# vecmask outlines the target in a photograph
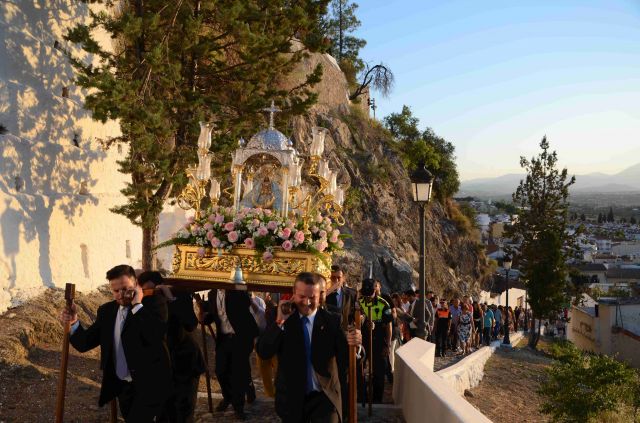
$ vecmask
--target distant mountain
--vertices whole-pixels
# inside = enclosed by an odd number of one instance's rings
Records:
[[[584,175],[576,175],[576,183],[571,187],[571,192],[584,194],[591,193],[640,192],[640,162],[616,174],[610,175],[602,173],[592,173]],[[508,196],[515,191],[521,179],[525,178],[525,174],[508,174],[493,178],[484,178],[462,181],[461,186],[457,196],[477,196],[481,197],[492,196],[499,197]]]

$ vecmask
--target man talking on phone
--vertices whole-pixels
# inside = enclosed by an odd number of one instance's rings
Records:
[[[101,368],[103,375],[98,405],[102,406],[117,397],[120,411],[127,423],[142,423],[153,422],[161,414],[165,400],[171,391],[171,378],[169,357],[165,342],[167,310],[161,296],[150,296],[143,298],[143,290],[137,283],[134,269],[127,265],[119,265],[109,270],[106,275],[114,300],[98,307],[96,319],[89,327],[85,328],[79,323],[75,304],[70,310],[65,308],[61,314],[61,321],[71,323],[71,333],[70,342],[77,351],[84,352],[100,346],[101,352]]]
[[[297,276],[294,285],[294,294],[291,302],[281,301],[279,305],[277,321],[271,324],[260,338],[258,342],[257,352],[262,359],[269,359],[274,356],[278,355],[278,372],[276,380],[276,411],[284,423],[308,423],[312,422],[335,423],[342,421],[342,396],[348,394],[342,391],[340,380],[346,378],[348,364],[348,345],[360,346],[362,337],[360,332],[354,329],[345,334],[340,326],[340,318],[319,307],[320,297],[320,279],[311,273],[304,272]]]

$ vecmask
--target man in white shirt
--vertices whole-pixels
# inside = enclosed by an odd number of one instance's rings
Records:
[[[79,322],[75,305],[69,310],[65,309],[61,314],[61,321],[71,323],[71,333],[70,342],[78,352],[86,352],[98,346],[101,348],[101,368],[103,372],[99,403],[102,406],[117,397],[121,413],[126,422],[145,423],[154,421],[161,413],[165,402],[171,392],[171,380],[170,363],[165,341],[167,314],[166,303],[163,296],[151,296],[143,298],[142,288],[137,284],[134,269],[127,265],[121,265],[108,270],[107,276],[114,300],[99,307],[95,322],[86,329]]]

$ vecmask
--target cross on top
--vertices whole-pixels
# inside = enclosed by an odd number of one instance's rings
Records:
[[[279,112],[283,111],[282,110],[276,107],[274,102],[272,99],[271,103],[271,107],[262,109],[265,113],[266,112],[270,113],[269,120],[269,129],[274,129],[274,117],[275,113]]]

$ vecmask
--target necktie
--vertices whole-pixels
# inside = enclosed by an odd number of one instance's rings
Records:
[[[342,292],[340,288],[337,292],[336,300],[337,306],[337,307],[341,309],[342,307]]]
[[[123,347],[122,342],[121,336],[124,325],[129,311],[127,307],[120,307],[119,312],[121,317],[118,325],[116,325],[115,343],[116,363],[116,374],[119,379],[124,380],[129,376],[129,372]]]
[[[313,368],[311,360],[311,339],[309,330],[308,325],[309,321],[308,317],[304,316],[301,320],[303,326],[306,358],[306,377],[307,375],[306,389],[305,393],[307,394],[313,391],[313,381],[312,377],[313,373]]]

